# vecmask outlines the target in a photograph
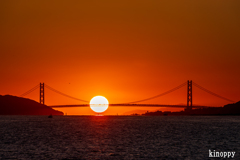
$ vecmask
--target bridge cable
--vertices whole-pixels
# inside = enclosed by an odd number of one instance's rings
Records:
[[[45,84],[45,87],[53,91],[54,92],[55,92],[63,96],[76,100],[89,103],[89,101],[84,100],[73,97],[69,95],[63,93]]]
[[[202,90],[212,95],[222,99],[226,100],[230,102],[236,102],[231,100],[221,96],[213,92],[208,90],[201,86],[193,82],[193,85]]]
[[[25,96],[39,88],[39,83],[38,85],[34,87],[26,92],[20,95],[21,96]]]
[[[159,94],[155,96],[140,100],[131,102],[127,102],[130,103],[137,103],[141,102],[146,101],[160,97],[175,91],[181,88],[187,84],[187,82],[184,83],[174,88],[163,93]],[[123,104],[125,104],[124,102]]]

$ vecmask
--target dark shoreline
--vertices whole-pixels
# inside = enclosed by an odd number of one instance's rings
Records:
[[[63,115],[63,112],[58,111],[53,109],[52,108],[47,106],[48,105],[41,104],[33,100],[25,98],[9,95],[3,95],[5,96],[0,95],[0,115]]]

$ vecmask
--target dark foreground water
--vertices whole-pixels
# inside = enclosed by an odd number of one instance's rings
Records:
[[[209,159],[209,149],[219,151],[236,151],[234,159],[240,159],[240,116],[218,116],[194,117],[190,116],[172,117],[159,117],[137,116],[133,117],[123,116],[56,116],[51,119],[46,116],[0,116],[0,159],[33,159],[37,160],[42,159],[131,159],[187,159],[191,160],[198,159]]]

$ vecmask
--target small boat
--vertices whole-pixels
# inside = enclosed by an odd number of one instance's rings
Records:
[[[51,114],[47,117],[49,118],[53,118],[52,114]]]

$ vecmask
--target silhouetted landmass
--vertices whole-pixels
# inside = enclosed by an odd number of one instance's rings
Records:
[[[198,109],[194,109],[190,111],[184,110],[186,111],[176,112],[164,112],[160,111],[152,112],[147,112],[141,115],[159,116],[176,115],[240,115],[240,100],[239,102],[231,104],[228,104],[223,107],[211,107]]]
[[[125,112],[121,115],[133,115],[138,114],[136,115],[141,114],[142,114],[146,112],[148,110],[143,110],[137,109],[139,110],[134,110],[126,112]]]
[[[28,99],[14,96],[8,95],[3,95],[5,96],[0,95],[0,115],[51,115],[49,114],[56,115],[63,115],[63,112],[58,111],[51,108],[45,105],[39,103],[35,101]]]

